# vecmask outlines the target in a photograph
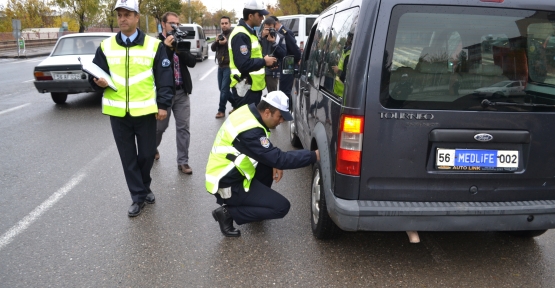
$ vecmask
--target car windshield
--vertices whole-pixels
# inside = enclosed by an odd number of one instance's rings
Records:
[[[187,32],[187,37],[186,35],[185,39],[195,39],[195,31],[194,27],[188,26],[181,26],[178,28],[182,31]]]
[[[505,9],[462,7],[406,6],[401,5],[394,8],[387,41],[384,68],[381,86],[381,101],[384,106],[390,108],[420,109],[485,110],[480,104],[485,98],[496,101],[555,105],[555,47],[548,44],[555,33],[555,12]],[[504,111],[543,110],[531,105],[525,106],[512,105],[487,109]],[[485,93],[482,88],[501,87],[509,87]]]
[[[99,46],[101,41],[109,37],[110,36],[84,36],[80,37],[69,37],[61,39],[60,40],[51,56],[75,55],[95,54],[96,50]]]

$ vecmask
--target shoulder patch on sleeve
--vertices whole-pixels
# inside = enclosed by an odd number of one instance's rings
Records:
[[[248,53],[248,49],[247,45],[241,45],[240,47],[240,51],[242,55],[247,55]]]
[[[169,67],[171,63],[168,59],[164,59],[162,62],[162,67]]]
[[[261,137],[260,139],[261,145],[265,148],[269,148],[270,146],[270,142],[268,138],[264,136],[265,137]]]

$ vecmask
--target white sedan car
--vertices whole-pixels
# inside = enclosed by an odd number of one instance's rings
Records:
[[[35,79],[34,84],[39,93],[50,93],[54,102],[58,104],[63,104],[67,99],[67,95],[85,92],[90,92],[94,91],[88,81],[88,75],[82,71],[81,63],[92,62],[97,48],[103,40],[116,34],[114,33],[77,33],[63,36],[59,39],[50,55],[38,65],[34,68],[34,75]]]
[[[524,81],[517,81],[505,80],[507,81],[502,81],[489,86],[477,89],[474,92],[474,94],[479,96],[486,97],[490,97],[494,98],[516,96],[522,96],[526,95],[525,89],[525,85]]]

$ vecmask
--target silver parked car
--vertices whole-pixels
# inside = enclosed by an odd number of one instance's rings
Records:
[[[50,93],[54,102],[58,104],[62,104],[66,102],[68,94],[73,94],[94,91],[88,81],[88,75],[81,70],[81,63],[92,62],[97,48],[103,40],[116,34],[114,33],[77,33],[63,36],[59,39],[50,55],[38,65],[34,68],[34,75],[35,79],[34,84],[39,93]]]

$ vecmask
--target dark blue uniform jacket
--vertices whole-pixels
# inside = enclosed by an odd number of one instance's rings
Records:
[[[174,90],[174,77],[172,68],[170,66],[164,67],[162,65],[163,60],[168,58],[164,44],[160,43],[154,59],[153,71],[156,89],[156,100],[159,109],[166,109],[172,105],[172,98],[175,93]],[[108,63],[105,55],[99,46],[96,51],[95,56],[92,62],[108,73],[110,73]],[[138,35],[131,44],[131,46],[140,45],[144,45],[145,35],[141,30],[137,29]],[[89,82],[94,89],[98,91],[103,91],[105,88],[100,87],[93,82],[93,77],[89,77]],[[120,31],[115,38],[119,46],[128,47],[122,40]]]
[[[251,52],[252,48],[251,41],[249,35],[242,33],[238,33],[231,39],[231,43],[233,56],[233,60],[237,68],[241,73],[243,77],[247,76],[249,72],[256,71],[266,66],[264,58],[259,58],[251,59]],[[256,35],[255,31],[246,24],[242,18],[237,25],[245,27],[251,34]],[[241,49],[241,47],[245,47],[248,49]]]
[[[293,55],[295,63],[299,62],[301,58],[301,53],[300,49],[296,43],[296,40],[293,31],[287,28],[282,25],[279,30],[278,32],[286,37],[285,38],[285,39],[287,51],[287,55]]]
[[[240,152],[256,160],[261,164],[282,170],[287,169],[294,169],[307,166],[316,162],[316,152],[307,150],[295,150],[285,152],[276,147],[270,142],[267,148],[263,146],[261,139],[267,138],[265,132],[262,128],[254,128],[240,133],[232,143],[235,148]],[[219,187],[230,187],[233,182],[243,181],[244,177],[239,172],[236,167],[220,180]],[[254,104],[250,104],[249,108],[253,114],[262,125],[268,129],[264,124],[260,115]]]

